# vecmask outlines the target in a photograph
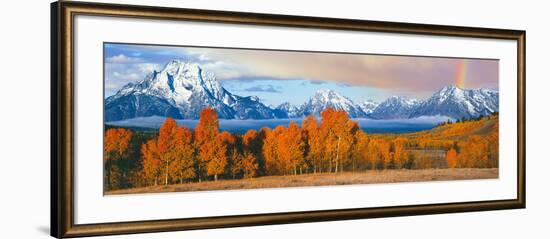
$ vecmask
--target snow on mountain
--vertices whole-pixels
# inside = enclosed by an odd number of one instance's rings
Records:
[[[301,115],[305,116],[310,115],[319,116],[322,111],[330,107],[336,110],[341,110],[346,111],[351,118],[361,118],[366,117],[365,112],[351,100],[344,96],[343,96],[332,90],[319,90],[308,101],[301,106]]]
[[[105,121],[114,121],[137,117],[143,117],[156,115],[171,117],[179,119],[198,119],[202,109],[210,107],[216,110],[220,118],[231,119],[236,118],[240,119],[251,118],[256,119],[271,118],[275,116],[271,108],[264,105],[256,98],[235,96],[222,87],[213,74],[202,70],[198,64],[176,60],[170,60],[160,72],[154,71],[138,83],[131,83],[125,86],[113,96],[108,97],[105,101]]]
[[[286,117],[289,118],[298,118],[303,117],[303,116],[299,107],[296,106],[291,104],[288,102],[284,102],[275,108],[275,110],[276,110],[282,114],[286,114]]]
[[[283,118],[287,118],[286,112],[280,112],[273,109],[261,103],[257,96],[250,96],[246,97],[236,96],[236,102],[230,106],[235,110],[235,117],[233,118],[240,119],[266,119]]]
[[[456,119],[463,118],[472,118],[490,114],[499,111],[499,93],[496,91],[485,89],[473,89],[467,90],[459,88],[455,86],[447,86],[437,92],[431,97],[424,101],[411,113],[410,117],[429,116],[434,116],[438,115],[451,117]]]
[[[356,104],[350,99],[332,90],[319,90],[310,99],[300,106],[296,106],[286,102],[276,107],[266,106],[255,96],[241,96],[235,95],[224,89],[214,75],[203,70],[198,64],[176,60],[170,60],[161,71],[154,71],[137,83],[129,83],[115,94],[105,99],[105,120],[109,122],[141,117],[157,116],[170,117],[177,119],[199,119],[200,111],[209,106],[216,110],[221,119],[269,119],[300,118],[310,115],[319,116],[322,111],[330,107],[336,110],[345,110],[351,118],[396,119],[414,118],[424,116],[443,116],[455,118],[471,118],[498,112],[498,92],[486,89],[479,89],[465,90],[452,86],[448,86],[435,93],[432,97],[422,101],[395,96],[391,97],[379,104],[372,101],[367,101]]]
[[[372,113],[374,110],[374,109],[380,104],[371,100],[367,100],[363,102],[358,104],[358,105],[364,113],[368,115]]]
[[[403,97],[396,96],[392,96],[381,103],[375,108],[369,116],[375,119],[402,119],[409,118],[410,115],[416,108],[420,103],[420,101]]]

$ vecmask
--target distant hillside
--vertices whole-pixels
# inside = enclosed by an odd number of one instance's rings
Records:
[[[432,139],[461,140],[473,135],[486,136],[492,133],[498,133],[499,119],[498,113],[490,116],[483,117],[479,119],[468,120],[466,121],[447,124],[442,125],[428,131],[418,132],[409,135],[412,137],[428,137]]]

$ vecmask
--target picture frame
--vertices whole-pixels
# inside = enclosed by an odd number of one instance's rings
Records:
[[[450,26],[327,18],[250,13],[113,4],[59,1],[51,4],[51,236],[58,238],[186,230],[296,223],[419,215],[526,208],[525,112],[526,101],[525,90],[526,67],[525,62],[526,32],[521,30],[512,30]],[[159,219],[123,221],[125,220],[88,223],[77,223],[75,219],[77,213],[78,197],[74,195],[78,190],[75,178],[77,163],[75,155],[76,147],[80,150],[87,145],[77,145],[75,131],[82,119],[75,117],[76,106],[75,73],[78,64],[75,60],[75,50],[81,38],[76,38],[76,32],[83,25],[77,25],[75,19],[79,16],[88,16],[100,18],[106,21],[118,18],[123,18],[128,21],[161,21],[242,25],[258,28],[269,27],[277,27],[290,28],[296,31],[305,30],[342,31],[363,33],[396,34],[450,38],[482,39],[488,41],[512,41],[516,46],[514,50],[516,72],[512,83],[516,96],[512,101],[516,104],[515,115],[516,155],[513,155],[515,171],[513,176],[515,187],[515,197],[489,200],[437,203],[422,203],[402,205],[342,208],[330,208],[318,210],[306,210],[275,212],[260,212],[252,214],[207,216],[201,217],[170,217]]]

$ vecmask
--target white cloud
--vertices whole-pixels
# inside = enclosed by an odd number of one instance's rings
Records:
[[[135,69],[139,71],[140,73],[144,74],[148,74],[155,70],[160,71],[161,66],[159,64],[151,63],[140,63],[134,65]]]
[[[133,72],[120,73],[118,72],[113,72],[113,75],[116,79],[126,81],[135,81],[140,79],[141,78],[140,74]]]
[[[228,62],[220,61],[212,61],[214,62],[205,63],[201,65],[202,68],[215,74],[217,78],[221,80],[246,76],[252,74],[252,72],[246,68],[240,65],[234,64]]]
[[[106,58],[106,61],[109,63],[134,63],[143,62],[143,59],[135,57],[130,57],[123,54],[120,54],[118,55]]]
[[[109,95],[113,94],[120,89],[125,85],[131,82],[137,82],[143,79],[154,70],[161,70],[161,65],[154,63],[117,63],[107,62],[105,65],[105,70],[106,74],[105,85],[106,94]]]

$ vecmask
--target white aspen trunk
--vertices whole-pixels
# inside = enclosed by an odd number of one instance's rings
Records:
[[[341,137],[339,136],[338,135],[337,148],[336,162],[335,169],[335,173],[338,173],[339,159],[339,153],[340,143]]]
[[[168,161],[166,161],[165,177],[165,185],[169,184],[168,183]]]
[[[199,184],[201,181],[201,163],[199,159],[199,169],[197,173],[197,176],[199,176]]]

